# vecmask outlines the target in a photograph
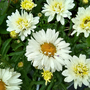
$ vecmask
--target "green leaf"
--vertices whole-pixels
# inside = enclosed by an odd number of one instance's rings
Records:
[[[41,90],[46,90],[46,86],[47,85],[43,84],[40,89]]]
[[[0,15],[1,15],[5,14],[8,8],[8,0],[4,0],[6,1],[1,1],[0,4]]]
[[[8,14],[3,14],[5,15],[1,15],[0,18],[0,25],[3,23],[4,19],[7,15]]]
[[[51,90],[51,89],[53,85],[53,81],[51,82],[50,83],[47,89],[47,90]]]
[[[24,51],[19,51],[17,52],[13,52],[8,55],[9,56],[19,55],[24,53]]]
[[[8,46],[10,43],[12,39],[10,39],[12,38],[8,39],[4,42],[2,46],[1,51],[2,56],[4,56],[6,54],[7,50],[9,47]]]
[[[24,45],[21,43],[18,44],[14,43],[13,42],[12,47],[14,51],[21,47],[22,46]]]
[[[7,45],[7,49],[6,47],[4,54],[5,56],[10,48],[10,45]]]
[[[60,86],[64,89],[62,90],[67,90],[66,86],[62,83],[60,83]]]
[[[0,36],[0,47],[2,42],[1,38]]]
[[[83,90],[90,90],[90,88],[86,88]]]
[[[0,28],[0,34],[9,34],[9,32],[5,29],[1,27]]]
[[[86,40],[87,46],[90,46],[90,35]]]
[[[20,57],[23,57],[20,55],[13,55],[11,59],[11,61],[12,61],[16,62],[20,60]]]

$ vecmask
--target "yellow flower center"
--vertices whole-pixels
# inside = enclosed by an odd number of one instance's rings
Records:
[[[37,5],[33,3],[32,0],[25,0],[21,2],[21,7],[24,9],[28,10],[32,10],[32,8],[33,8]]]
[[[41,45],[41,49],[42,53],[50,57],[52,56],[53,58],[54,54],[55,52],[56,54],[56,47],[51,43],[45,43]]]
[[[88,75],[88,70],[87,66],[82,63],[80,63],[74,67],[74,71],[76,75],[83,77],[83,76]]]
[[[12,31],[11,30],[10,35],[12,38],[16,38],[18,34],[14,31]]]
[[[90,16],[88,16],[82,19],[81,27],[84,29],[89,30],[90,30]]]
[[[6,87],[4,86],[6,86],[4,82],[1,80],[0,83],[0,90],[6,90]]]
[[[27,30],[25,29],[28,28],[29,26],[28,20],[25,19],[21,17],[22,18],[18,18],[18,20],[16,22],[19,29]]]
[[[43,69],[44,72],[42,73],[42,77],[44,77],[45,82],[46,80],[45,85],[47,85],[47,82],[50,82],[50,78],[51,79],[53,75],[52,72],[48,71],[49,70],[46,71]]]
[[[57,12],[61,12],[62,7],[62,3],[57,2],[54,2],[53,6],[52,4],[52,10]]]

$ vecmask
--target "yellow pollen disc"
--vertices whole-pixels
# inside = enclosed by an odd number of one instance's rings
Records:
[[[0,84],[0,90],[6,90],[5,84],[1,79]]]
[[[61,12],[62,7],[62,3],[56,2],[52,5],[52,10],[57,12]]]
[[[90,16],[88,16],[82,19],[81,27],[84,29],[89,30],[90,30]]]
[[[47,85],[47,82],[50,82],[50,78],[51,79],[53,75],[52,72],[51,72],[47,70],[46,71],[43,69],[44,72],[42,73],[42,77],[43,75],[45,82],[46,80],[45,85]]]
[[[28,10],[32,10],[32,8],[33,8],[37,5],[33,3],[32,0],[25,0],[21,2],[21,7],[24,9]]]
[[[41,49],[42,53],[50,57],[55,55],[53,54],[56,53],[56,47],[51,43],[45,43],[41,45]]]
[[[83,63],[80,63],[74,67],[74,71],[76,75],[83,77],[83,76],[88,75],[88,69],[86,65],[83,65]]]
[[[16,22],[19,29],[23,29],[24,30],[29,27],[29,25],[28,20],[27,20],[23,18],[18,18],[18,20]]]

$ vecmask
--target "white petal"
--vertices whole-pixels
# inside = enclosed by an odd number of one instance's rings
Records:
[[[65,82],[69,82],[73,81],[73,77],[69,76],[64,79]]]
[[[53,21],[51,20],[55,17],[53,16],[49,16],[48,21],[48,22]]]
[[[60,21],[63,26],[64,24],[64,18],[62,16]]]

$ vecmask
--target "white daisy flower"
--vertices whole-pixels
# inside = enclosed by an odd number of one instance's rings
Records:
[[[77,89],[77,86],[81,87],[82,85],[83,84],[87,86],[90,86],[90,59],[86,59],[86,56],[81,54],[80,54],[79,58],[76,56],[71,57],[70,61],[68,61],[70,60],[66,61],[66,68],[68,68],[61,73],[65,76],[67,77],[63,80],[66,82],[69,82],[74,81],[74,88]]]
[[[75,29],[72,33],[71,35],[75,34],[77,31],[77,37],[80,33],[84,33],[84,36],[87,37],[89,36],[90,30],[90,6],[85,9],[83,7],[79,7],[76,17],[72,19],[73,24],[74,22],[73,28]]]
[[[14,72],[14,70],[12,69],[0,69],[0,90],[20,90],[20,86],[19,85],[23,82],[21,81],[23,80],[19,79],[20,73]]]
[[[73,14],[67,10],[69,10],[73,8],[75,4],[72,2],[75,0],[46,0],[47,2],[47,4],[44,4],[44,5],[43,9],[45,9],[41,11],[46,14],[45,15],[45,16],[49,16],[48,21],[48,22],[52,21],[56,13],[56,17],[57,21],[60,21],[63,26],[65,22],[64,19],[64,18],[68,17],[70,20],[70,16]]]
[[[20,14],[18,10],[17,9],[15,13],[12,13],[12,15],[7,17],[9,19],[7,20],[6,20],[8,28],[7,27],[7,31],[11,31],[10,32],[14,30],[15,30],[16,33],[19,33],[19,37],[20,36],[22,41],[26,39],[24,38],[31,34],[31,31],[35,31],[33,30],[37,27],[35,26],[39,21],[39,17],[33,17],[33,16],[30,12],[28,15],[28,13],[24,11],[25,12],[22,11],[20,16]]]
[[[33,32],[33,36],[34,38],[29,39],[29,42],[26,48],[26,54],[25,54],[28,59],[28,61],[32,61],[34,67],[37,67],[38,69],[42,69],[42,68],[46,70],[50,70],[49,71],[51,70],[53,73],[56,69],[58,71],[62,70],[62,65],[64,65],[64,61],[68,59],[69,59],[70,55],[69,57],[70,50],[69,52],[70,48],[71,47],[67,47],[71,44],[65,42],[62,38],[58,38],[59,34],[59,32],[56,32],[55,34],[55,30],[47,29],[46,34],[45,31],[42,29],[41,31],[34,33]]]

